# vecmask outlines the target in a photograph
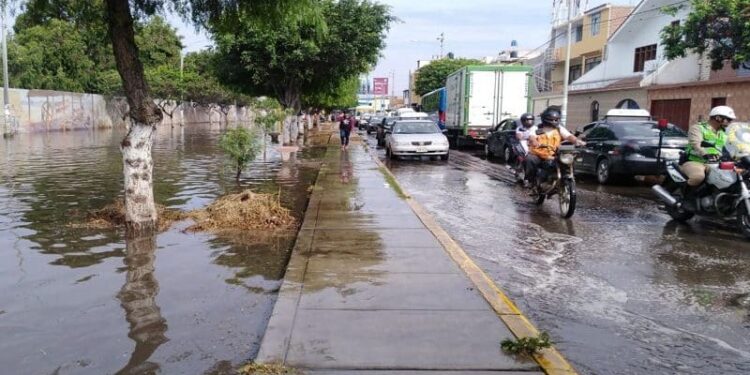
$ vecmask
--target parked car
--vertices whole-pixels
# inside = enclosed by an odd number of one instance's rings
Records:
[[[672,161],[678,160],[681,152],[687,147],[687,133],[671,123],[665,131],[661,151],[661,156],[665,162],[660,165],[657,162],[657,153],[659,149],[659,131],[657,122],[649,120],[618,120],[606,119],[586,125],[583,132],[579,135],[587,144],[578,155],[575,162],[575,169],[577,173],[595,175],[599,183],[604,184],[611,182],[614,178],[639,175],[657,175],[662,173],[663,166]]]
[[[510,118],[502,121],[490,130],[485,143],[485,155],[489,158],[498,157],[507,162],[512,156],[513,150],[511,142],[516,136],[516,130],[520,123],[517,119]]]
[[[368,134],[370,134],[377,131],[378,126],[382,121],[385,116],[383,115],[373,115],[368,122],[367,129],[366,127],[367,133]]]
[[[381,122],[377,129],[376,137],[378,146],[385,146],[386,131],[390,130],[396,121],[405,120],[431,120],[428,114],[421,112],[408,111],[400,114],[396,113],[394,115],[384,118]]]
[[[430,156],[435,157],[439,156],[443,160],[448,160],[449,154],[449,146],[448,139],[433,121],[417,120],[396,120],[386,134],[385,144],[387,157],[393,159],[399,156]]]
[[[368,126],[369,122],[372,117],[372,114],[368,113],[362,115],[358,123],[358,129],[361,130],[366,130]]]

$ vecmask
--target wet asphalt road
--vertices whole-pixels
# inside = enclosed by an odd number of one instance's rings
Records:
[[[646,183],[632,183],[626,186],[603,187],[585,178],[578,181],[578,207],[573,219],[560,219],[556,198],[537,208],[523,188],[514,184],[511,172],[503,164],[485,160],[478,149],[451,153],[449,162],[421,160],[387,161],[389,166],[407,192],[420,202],[541,329],[549,332],[563,354],[583,374],[748,374],[750,368],[750,241],[716,223],[693,222],[689,225],[678,225],[658,209]],[[368,140],[371,149],[385,161],[384,151],[375,147],[374,137]]]

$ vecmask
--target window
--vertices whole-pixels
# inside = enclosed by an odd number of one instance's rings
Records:
[[[591,15],[590,19],[591,29],[591,35],[594,36],[598,35],[600,33],[601,17],[601,13],[598,13]]]
[[[599,119],[599,102],[597,101],[593,101],[591,104],[590,108],[591,110],[591,121],[598,121]]]
[[[602,56],[596,56],[594,57],[586,58],[585,61],[585,71],[587,72],[591,70],[600,64],[602,60]]]
[[[576,25],[575,34],[575,42],[579,42],[582,41],[583,35],[583,26],[582,24],[580,25]]]
[[[582,67],[579,63],[579,65],[574,65],[570,66],[570,68],[569,81],[572,82],[581,77],[582,73]]]
[[[634,72],[644,72],[645,62],[656,59],[657,44],[647,46],[635,48],[634,61]]]
[[[504,125],[502,130],[505,131],[510,131],[514,130],[518,127],[515,121],[516,120],[507,120]]]
[[[711,108],[713,108],[718,106],[722,106],[726,105],[726,97],[716,97],[711,99]]]
[[[619,109],[640,109],[640,107],[636,101],[632,99],[624,99],[617,104],[616,108]]]
[[[603,124],[598,126],[591,130],[586,137],[588,139],[599,139],[603,140],[610,139],[615,139],[614,133],[610,130],[608,126]]]

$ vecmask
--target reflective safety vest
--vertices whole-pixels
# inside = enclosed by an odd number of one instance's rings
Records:
[[[548,160],[553,159],[557,150],[562,142],[562,137],[558,129],[552,129],[536,135],[536,138],[538,146],[530,146],[530,153],[535,155],[544,160]]]
[[[701,122],[696,126],[700,126],[702,134],[703,141],[714,144],[716,147],[703,147],[703,150],[710,155],[722,155],[722,151],[726,143],[727,137],[725,131],[720,129],[718,132],[714,132],[714,131],[709,124],[705,122]],[[686,151],[688,155],[688,160],[690,161],[704,163],[705,161],[704,157],[694,152],[692,147],[689,143]]]

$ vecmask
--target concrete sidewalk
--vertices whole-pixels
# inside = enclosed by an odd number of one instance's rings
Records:
[[[484,287],[473,282],[464,266],[459,266],[449,251],[423,221],[409,202],[398,194],[385,178],[387,174],[360,144],[352,144],[347,152],[340,151],[338,136],[331,136],[323,168],[320,173],[256,362],[263,363],[274,362],[301,369],[308,374],[408,374],[429,372],[439,374],[543,373],[539,364],[532,359],[520,360],[501,352],[500,341],[514,336],[494,306],[480,292]]]

